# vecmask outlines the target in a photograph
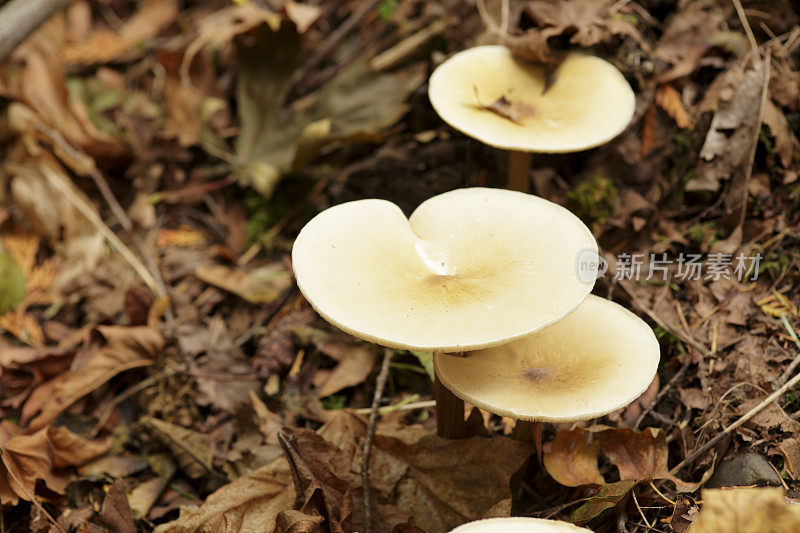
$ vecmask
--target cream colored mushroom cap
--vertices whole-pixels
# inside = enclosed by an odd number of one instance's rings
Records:
[[[505,517],[503,518],[497,518],[485,519],[466,523],[450,531],[450,533],[592,533],[588,529],[579,527],[573,524],[566,522],[553,520],[523,517]]]
[[[441,64],[432,74],[429,81],[429,98],[439,116],[456,129],[491,146],[514,151],[557,153],[578,151],[602,145],[620,134],[629,124],[635,109],[635,95],[624,77],[614,66],[602,59],[579,53],[570,53],[554,73],[555,82],[545,91],[546,76],[544,66],[517,61],[505,46],[491,45],[471,48],[456,54]],[[519,109],[529,109],[531,113],[516,122],[484,108],[504,97]]]
[[[434,356],[434,369],[442,384],[464,401],[490,412],[519,420],[557,422],[591,419],[619,409],[631,403],[647,389],[656,373],[660,357],[659,344],[651,328],[633,313],[610,301],[590,294],[573,313],[555,324],[525,338],[500,346],[468,353],[461,357],[439,353]]]
[[[598,250],[591,232],[578,218],[564,208],[536,196],[501,189],[469,188],[447,192],[424,201],[408,219],[395,204],[381,200],[361,200],[337,205],[318,214],[299,233],[292,251],[293,269],[301,292],[322,317],[341,329],[357,337],[393,348],[458,352],[497,345],[541,329],[569,314],[590,292],[595,280],[582,281],[577,272],[577,258],[583,250]]]

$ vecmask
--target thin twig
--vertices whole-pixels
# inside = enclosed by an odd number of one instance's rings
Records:
[[[23,483],[15,474],[13,468],[8,468],[7,471],[10,475],[13,481],[14,481],[30,500],[47,518],[61,533],[67,533],[63,527],[52,516],[42,505],[36,498],[35,495],[30,493]]]
[[[756,50],[758,47],[758,45],[752,30],[748,21],[740,0],[731,0],[737,12],[737,14],[744,29],[746,34],[752,50]]]
[[[369,464],[377,419],[378,412],[378,408],[388,376],[393,353],[393,351],[387,348],[384,353],[384,356],[381,368],[376,380],[376,386],[372,402],[370,415],[365,438],[361,471],[364,500],[365,521],[364,525],[365,533],[369,533],[373,530],[372,525],[371,489],[369,479]]]
[[[12,0],[0,9],[0,62],[4,61],[17,46],[21,43],[54,13],[70,4],[72,0]]]
[[[642,510],[635,495],[635,489],[632,489],[631,492],[632,498],[640,515],[647,526],[648,528],[652,528],[650,523],[647,519]]]

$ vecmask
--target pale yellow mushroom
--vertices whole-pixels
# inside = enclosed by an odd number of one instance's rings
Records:
[[[531,152],[560,153],[579,151],[602,145],[620,134],[629,124],[635,109],[635,96],[625,78],[613,65],[602,59],[580,53],[570,53],[551,75],[552,86],[547,87],[548,77],[544,66],[516,60],[505,46],[476,46],[456,54],[440,65],[432,74],[429,81],[429,98],[438,115],[456,129],[488,145],[511,152],[509,186],[526,191]]]
[[[450,531],[450,533],[592,533],[588,529],[577,526],[567,522],[545,519],[522,517],[508,517],[504,518],[497,518],[485,519],[466,523]]]
[[[637,316],[615,303],[590,294],[577,309],[561,321],[524,338],[501,346],[470,352],[461,357],[437,353],[434,358],[435,372],[442,385],[462,400],[492,413],[522,421],[541,422],[560,422],[591,419],[604,415],[628,405],[645,391],[655,377],[660,357],[659,344],[651,328]]]
[[[440,352],[459,352],[499,345],[539,330],[570,314],[591,290],[594,282],[578,277],[576,259],[583,250],[597,251],[597,245],[589,229],[568,210],[536,196],[501,189],[469,188],[443,193],[422,203],[408,219],[396,205],[383,200],[361,200],[335,206],[320,213],[299,232],[291,256],[299,288],[318,313],[332,324],[357,337],[389,347]]]

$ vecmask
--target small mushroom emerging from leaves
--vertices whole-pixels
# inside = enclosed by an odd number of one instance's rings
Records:
[[[590,294],[575,311],[557,323],[522,339],[499,346],[467,353],[463,358],[440,353],[434,356],[434,369],[440,382],[459,398],[492,413],[526,422],[562,422],[593,419],[624,407],[641,395],[651,383],[656,373],[660,357],[659,343],[650,327],[637,316],[615,303]]]
[[[506,517],[502,518],[497,518],[485,519],[466,523],[452,530],[451,533],[592,533],[588,529],[577,526],[567,522],[545,519],[521,517]]]
[[[408,219],[394,203],[374,199],[349,202],[325,210],[310,221],[299,233],[292,251],[293,268],[300,290],[320,315],[334,325],[355,336],[387,347],[437,352],[459,352],[495,346],[528,335],[560,320],[574,310],[592,289],[594,277],[587,281],[576,274],[576,258],[587,249],[596,253],[597,245],[589,229],[565,208],[535,196],[501,189],[471,188],[447,192],[423,202]]]
[[[602,145],[617,136],[628,126],[635,109],[635,95],[624,77],[613,65],[599,58],[579,53],[570,53],[550,76],[545,66],[516,60],[505,46],[491,45],[471,48],[456,54],[440,65],[431,75],[429,83],[429,98],[439,116],[456,129],[484,143],[510,152],[508,186],[527,193],[532,152],[545,153],[560,153],[580,151]]]

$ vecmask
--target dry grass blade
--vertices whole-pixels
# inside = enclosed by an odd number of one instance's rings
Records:
[[[111,246],[125,259],[153,293],[161,298],[165,293],[149,270],[141,261],[110,229],[102,220],[93,207],[89,205],[72,190],[73,184],[66,182],[66,179],[59,175],[50,171],[48,167],[43,166],[42,170],[51,185],[61,192],[98,230],[106,239]]]

